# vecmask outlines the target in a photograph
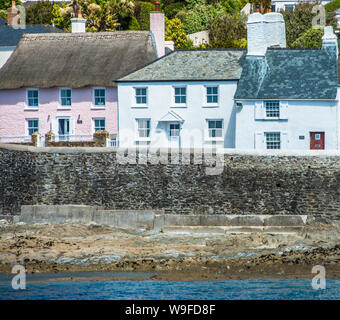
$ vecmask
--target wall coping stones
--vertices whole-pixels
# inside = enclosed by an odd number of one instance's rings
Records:
[[[244,150],[228,148],[219,148],[213,151],[217,153],[215,154],[234,155],[264,156],[281,156],[304,157],[316,156],[321,157],[340,157],[340,150],[264,150],[244,149]],[[37,147],[21,145],[0,143],[0,149],[5,149],[15,151],[23,151],[35,153],[68,153],[72,154],[81,153],[106,153],[127,152],[128,148],[104,147]],[[148,152],[153,153],[161,152],[163,154],[168,153],[169,149],[165,148],[140,148],[140,150],[148,150]],[[194,154],[194,150],[189,148],[184,148],[180,149],[173,149],[173,154]],[[196,152],[201,151],[201,149],[196,149]],[[208,151],[212,149],[204,149]]]

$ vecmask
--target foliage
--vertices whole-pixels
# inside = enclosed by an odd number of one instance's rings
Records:
[[[260,9],[261,13],[265,13],[269,11],[267,10],[271,8],[271,0],[249,0],[250,3],[254,5],[258,5]]]
[[[129,30],[140,30],[141,28],[139,23],[136,17],[134,16],[133,15],[129,26]]]
[[[182,2],[175,2],[177,3],[172,3],[167,6],[164,6],[163,4],[163,11],[165,15],[168,19],[173,19],[179,12],[184,11],[185,11],[185,4]]]
[[[287,45],[290,47],[294,41],[298,39],[304,33],[309,29],[312,28],[312,22],[313,18],[318,14],[312,13],[312,9],[315,4],[307,3],[301,3],[295,7],[294,11],[280,11],[283,15],[285,21],[286,29],[286,35]],[[334,13],[327,13],[326,18],[326,24],[332,25],[336,28],[336,21],[334,17]]]
[[[323,28],[310,28],[305,32],[296,40],[292,43],[291,47],[298,48],[321,48],[322,46],[322,37],[324,33]]]
[[[0,0],[0,10],[6,10],[7,12],[7,8],[10,8],[12,3],[12,0]],[[16,3],[16,5],[22,5],[22,2],[19,0],[17,0]]]
[[[141,1],[136,3],[135,7],[134,14],[137,19],[139,23],[141,31],[142,30],[149,30],[150,26],[150,13],[151,11],[155,11],[155,6],[153,3]]]
[[[335,0],[329,3],[324,6],[325,8],[328,12],[332,12],[339,8],[340,8],[340,0]]]
[[[170,20],[166,18],[165,19],[165,36],[166,40],[170,40],[174,41],[175,47],[177,49],[188,49],[192,47],[192,41],[188,40],[187,36],[184,31],[184,27],[183,24],[180,19],[176,18]]]
[[[51,24],[51,22],[54,18],[52,13],[53,7],[53,3],[51,2],[46,1],[40,2],[40,1],[26,8],[26,23],[29,24]]]
[[[223,48],[238,47],[244,47],[244,41],[246,38],[246,16],[237,14],[238,15],[229,15],[216,17],[212,22],[209,27],[209,31],[210,43],[209,47]]]

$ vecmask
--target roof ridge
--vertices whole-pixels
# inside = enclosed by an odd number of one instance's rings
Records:
[[[22,41],[39,40],[59,40],[76,38],[79,39],[89,39],[98,38],[103,39],[126,38],[138,38],[148,36],[150,35],[149,31],[115,31],[111,32],[97,32],[75,33],[60,33],[56,32],[48,33],[36,33],[38,34],[30,33],[25,33],[22,38]]]

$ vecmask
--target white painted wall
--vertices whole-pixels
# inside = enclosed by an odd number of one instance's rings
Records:
[[[203,31],[202,31],[191,34],[188,35],[188,39],[192,41],[193,42],[193,46],[198,46],[204,44],[209,44],[210,40],[209,39],[209,31],[205,30]]]
[[[281,10],[285,10],[285,5],[296,5],[300,3],[306,2],[306,0],[302,1],[294,0],[272,0],[271,3],[273,5],[275,5],[275,11],[278,12]],[[323,0],[319,2],[321,2],[321,5],[325,5],[331,2],[333,0]],[[312,3],[316,1],[308,1]]]
[[[310,132],[316,132],[318,131],[325,132],[325,149],[332,150],[338,148],[338,138],[339,116],[337,110],[337,105],[336,101],[318,101],[296,100],[294,101],[280,101],[287,104],[285,119],[271,120],[257,120],[258,114],[256,115],[259,109],[255,104],[260,105],[263,101],[242,101],[243,107],[237,108],[236,113],[236,148],[243,149],[257,149],[262,147],[256,147],[255,138],[256,134],[262,132],[280,132],[285,133],[286,139],[283,136],[282,149],[289,150],[306,150],[310,149]],[[305,136],[304,140],[300,140],[298,136]],[[266,147],[264,142],[262,148]]]
[[[15,49],[15,46],[11,47],[0,47],[0,68],[4,65],[11,55]]]
[[[194,81],[196,82],[178,82],[118,83],[118,100],[119,142],[121,147],[131,147],[135,146],[137,131],[137,126],[136,119],[147,118],[151,118],[151,124],[150,147],[167,147],[170,145],[167,132],[166,123],[159,122],[169,111],[173,111],[184,120],[182,125],[180,147],[186,148],[191,147],[211,146],[211,141],[207,136],[207,119],[223,119],[224,124],[223,133],[223,138],[216,141],[217,147],[231,148],[235,148],[235,108],[233,98],[237,85],[237,81],[203,82]],[[185,85],[187,89],[187,104],[177,108],[174,103],[174,89],[173,85]],[[219,104],[208,107],[206,100],[206,85],[218,85],[219,89]],[[148,104],[144,107],[137,107],[135,103],[135,87],[148,87]]]

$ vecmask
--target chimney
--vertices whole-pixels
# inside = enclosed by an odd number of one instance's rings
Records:
[[[85,33],[86,31],[86,19],[83,19],[81,10],[80,7],[76,13],[76,17],[71,19],[72,29],[72,33]]]
[[[247,39],[248,55],[257,56],[264,56],[266,52],[267,47],[265,33],[265,23],[264,18],[262,14],[258,12],[249,15],[247,23]]]
[[[266,52],[267,48],[273,46],[282,48],[286,48],[286,40],[285,25],[284,20],[282,14],[274,12],[268,13],[264,15],[257,12],[252,14],[248,17],[247,26],[247,31],[248,55],[253,56],[264,56]]]
[[[322,38],[322,49],[326,51],[329,55],[329,56],[335,58],[333,59],[337,59],[338,55],[338,45],[337,36],[334,34],[332,26],[328,26],[324,27],[324,34]]]
[[[154,37],[155,43],[156,45],[157,57],[161,57],[164,56],[165,52],[165,22],[164,13],[160,12],[160,3],[157,1],[156,3],[155,1],[156,11],[152,12],[150,12],[150,30]]]
[[[11,26],[17,26],[18,24],[19,19],[18,10],[16,7],[16,3],[15,0],[12,0],[12,7],[7,9],[8,15],[8,25]]]
[[[264,14],[265,24],[266,37],[267,47],[269,47],[274,46],[282,48],[286,48],[286,38],[285,23],[282,14],[274,12]]]

